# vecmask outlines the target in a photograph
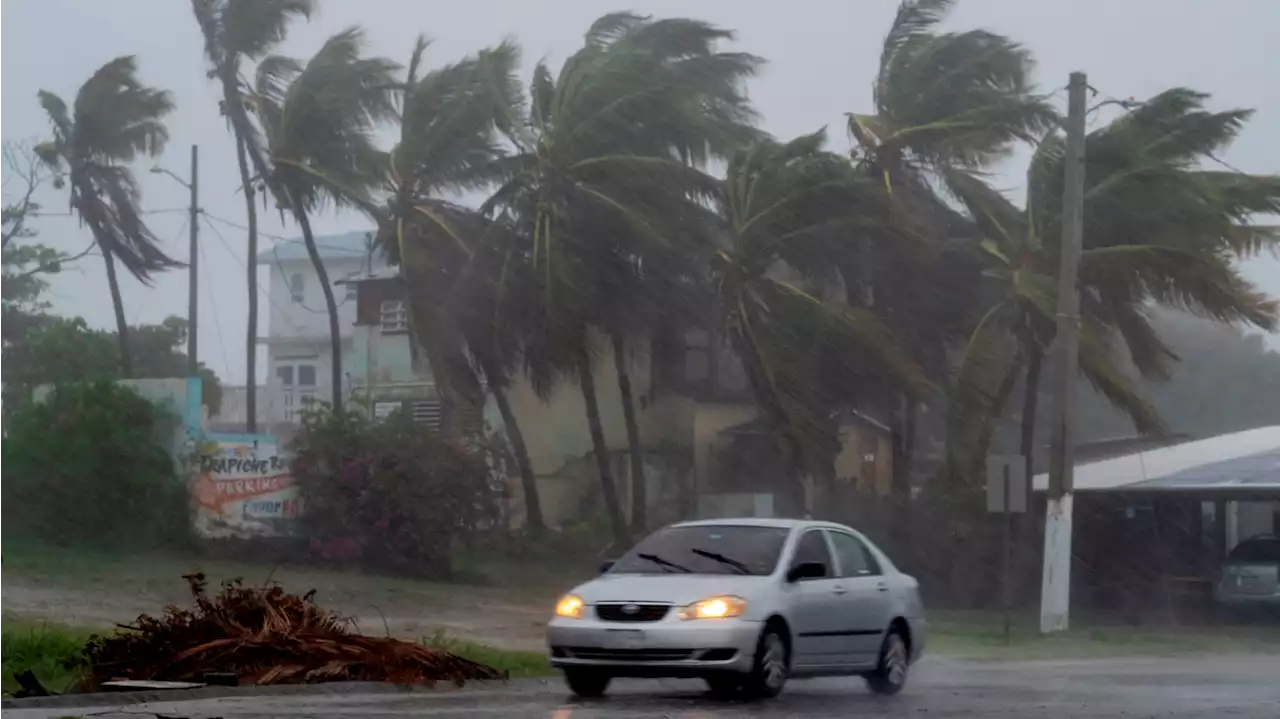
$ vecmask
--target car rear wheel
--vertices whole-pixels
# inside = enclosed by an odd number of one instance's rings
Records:
[[[563,670],[566,683],[575,695],[585,698],[598,698],[604,696],[611,681],[612,677],[599,671],[575,668]]]
[[[789,670],[789,650],[785,639],[778,629],[767,625],[759,639],[751,672],[743,679],[742,688],[746,695],[753,698],[773,698],[781,693],[786,683]]]
[[[906,639],[901,629],[895,627],[890,629],[882,645],[878,666],[875,670],[865,676],[868,687],[875,693],[885,695],[896,695],[905,687],[909,669],[909,655]]]

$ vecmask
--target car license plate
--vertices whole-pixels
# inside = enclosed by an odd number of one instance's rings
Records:
[[[630,649],[642,647],[645,638],[643,630],[617,629],[606,630],[604,641],[606,648],[617,649]]]

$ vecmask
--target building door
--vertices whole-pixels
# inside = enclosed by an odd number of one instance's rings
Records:
[[[277,362],[276,373],[281,389],[282,421],[294,424],[300,420],[300,412],[309,403],[314,400],[317,394],[317,372],[314,360]]]

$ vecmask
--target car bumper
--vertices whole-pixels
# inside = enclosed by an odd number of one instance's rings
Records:
[[[1218,604],[1229,607],[1272,607],[1280,609],[1280,594],[1250,594],[1219,591],[1215,592],[1215,600]]]
[[[683,622],[672,620],[629,626],[621,623],[556,618],[547,627],[547,637],[551,666],[558,668],[599,668],[617,676],[660,677],[692,677],[723,673],[744,673],[750,671],[762,625],[758,622],[733,619]]]

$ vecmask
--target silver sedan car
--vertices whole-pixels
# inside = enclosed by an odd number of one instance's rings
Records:
[[[916,580],[897,570],[889,558],[857,531],[838,524],[812,521],[750,518],[689,522],[669,526],[651,534],[618,561],[606,564],[601,575],[577,587],[559,600],[547,631],[551,665],[561,669],[572,692],[583,697],[603,696],[613,677],[701,677],[717,693],[741,693],[760,698],[777,696],[789,678],[862,675],[873,692],[895,695],[904,687],[910,666],[921,656],[927,634]]]

